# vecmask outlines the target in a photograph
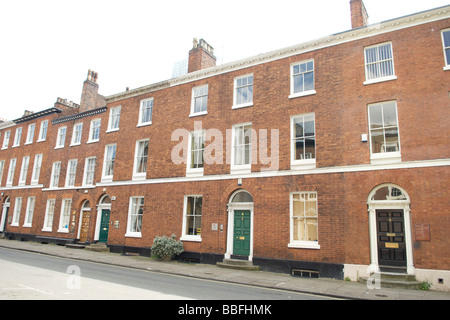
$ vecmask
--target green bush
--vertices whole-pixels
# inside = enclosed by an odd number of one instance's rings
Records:
[[[176,240],[176,236],[173,234],[170,238],[165,236],[160,237],[158,236],[154,238],[153,244],[151,248],[151,252],[152,256],[156,257],[163,260],[168,261],[174,257],[182,253],[184,250],[182,242]]]

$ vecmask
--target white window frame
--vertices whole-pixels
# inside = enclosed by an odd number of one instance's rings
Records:
[[[114,132],[119,130],[120,125],[121,109],[121,105],[113,107],[110,110],[108,124],[108,128],[106,132]]]
[[[2,184],[2,180],[4,171],[5,164],[5,160],[0,160],[0,188]]]
[[[82,134],[83,128],[83,123],[81,122],[74,124],[72,135],[71,142],[70,146],[74,146],[81,145]]]
[[[209,88],[208,84],[204,85],[203,85],[192,88],[191,108],[190,117],[205,115],[207,114],[208,103],[209,93]],[[204,100],[203,100],[206,96],[206,102],[205,100],[206,108],[207,109],[196,112],[195,113],[195,108],[197,100],[201,99],[203,105]],[[204,90],[206,87],[206,94],[198,94],[198,92]]]
[[[289,99],[294,98],[317,94],[316,93],[315,86],[315,79],[316,75],[315,72],[315,64],[314,59],[308,59],[310,60],[306,60],[297,62],[291,64],[290,69],[290,94]],[[296,76],[303,76],[303,78],[305,74],[311,73],[312,72],[313,76],[313,89],[308,90],[304,90],[297,92],[295,92],[295,82],[294,80]],[[294,74],[294,68],[298,65],[300,69],[302,67],[301,66],[306,64],[307,65],[312,62],[313,68],[311,72],[311,70],[308,70],[304,72],[301,72]]]
[[[65,186],[68,187],[74,187],[76,182],[76,173],[77,169],[78,159],[71,159],[68,161],[66,177],[66,182]],[[71,179],[73,174],[73,185]]]
[[[203,130],[199,131],[194,131],[189,133],[188,150],[187,161],[186,176],[203,176],[205,163],[204,160],[205,145],[206,139],[206,130]],[[200,134],[202,136],[203,142],[203,148],[196,149],[197,152],[202,152],[203,167],[199,168],[192,168],[193,163],[192,162],[192,153],[195,151],[191,149],[193,148],[192,141],[194,139],[199,139]]]
[[[296,149],[296,141],[298,140],[296,136],[295,124],[295,120],[301,118],[303,119],[303,121],[307,118],[314,117],[314,135],[315,143],[315,150],[317,145],[316,132],[316,128],[315,113],[305,113],[307,114],[302,114],[291,116],[291,124],[290,122],[291,128],[290,142],[291,158],[291,169],[310,169],[316,167],[316,149],[314,153],[315,154],[314,158],[295,159]],[[303,139],[306,140],[305,136]]]
[[[127,227],[125,237],[133,237],[138,238],[142,237],[142,230],[144,211],[145,206],[145,201],[143,196],[132,196],[134,197],[130,197],[129,204],[128,216],[127,221]],[[142,212],[141,223],[140,228],[141,226],[141,231],[132,230],[132,221],[134,217],[135,216],[139,216],[139,209],[142,204]],[[135,199],[137,201],[135,206],[134,203]],[[144,203],[141,204],[141,199]],[[140,218],[136,217],[136,220]]]
[[[92,143],[99,142],[100,138],[101,124],[101,120],[102,119],[99,118],[91,120],[89,134],[89,138],[87,142],[88,143]]]
[[[41,142],[46,140],[46,138],[48,130],[48,120],[45,120],[41,122],[40,126],[39,137],[37,141],[37,142]]]
[[[42,166],[42,164],[43,154],[37,154],[35,156],[33,168],[31,181],[31,185],[37,185],[39,182],[40,174]]]
[[[233,125],[232,130],[232,139],[231,160],[230,173],[232,174],[247,173],[251,173],[251,168],[253,157],[252,152],[254,135],[253,137],[253,127],[251,122],[247,123],[244,123]],[[252,128],[250,129],[251,133],[249,151],[249,164],[236,164],[235,157],[237,145],[236,147],[236,130],[239,128],[243,128],[249,126]],[[244,153],[245,151],[245,144],[241,144],[238,146],[244,146]]]
[[[367,106],[368,118],[368,123],[370,147],[370,155],[371,163],[374,164],[397,163],[401,162],[401,147],[400,128],[399,123],[398,112],[397,101],[387,101],[383,102],[370,104]],[[373,153],[372,138],[371,130],[370,107],[387,104],[390,103],[395,103],[395,112],[397,123],[397,127],[396,125],[398,136],[398,147],[399,147],[398,151],[392,152],[387,152]],[[387,129],[384,125],[380,129]],[[383,123],[384,121],[384,117],[382,117]]]
[[[27,136],[26,140],[25,145],[32,144],[34,139],[35,129],[36,125],[37,124],[33,123],[28,126]]]
[[[58,130],[56,144],[55,149],[65,148],[64,147],[67,134],[67,128],[68,127],[65,126],[58,128]]]
[[[7,149],[9,144],[11,132],[10,130],[9,130],[5,132],[3,140],[2,150]]]
[[[19,181],[18,185],[20,186],[24,186],[26,183],[26,181],[28,173],[30,158],[30,156],[24,156],[22,160],[21,170],[20,173],[19,177]]]
[[[43,226],[42,231],[47,232],[52,232],[53,221],[54,217],[56,203],[56,199],[48,199],[47,201],[45,215],[44,222]]]
[[[450,70],[450,56],[448,59],[447,56],[447,49],[450,53],[450,43],[448,47],[445,46],[445,42],[444,33],[447,33],[447,31],[450,35],[450,29],[445,29],[441,31],[441,35],[442,39],[443,49],[445,65],[443,69],[444,70]]]
[[[149,156],[149,147],[150,149],[149,143],[149,139],[147,138],[147,139],[136,140],[135,151],[134,161],[133,170],[133,180],[145,180],[148,169],[149,164],[148,160]],[[138,156],[141,157],[139,154],[139,146],[142,141],[142,143],[147,142],[148,144],[148,151],[146,164],[146,168],[145,172],[137,172],[139,163],[138,162]]]
[[[18,127],[20,128],[16,128],[14,140],[14,143],[12,147],[16,147],[20,146],[20,142],[22,134],[22,129],[23,131],[22,127]]]
[[[117,144],[110,144],[105,146],[104,159],[103,163],[102,178],[102,182],[112,182],[114,173],[115,160],[117,155]],[[114,158],[109,159],[109,148],[114,148],[113,154]],[[112,174],[108,174],[108,167],[112,166]],[[112,162],[112,165],[109,164]]]
[[[68,233],[69,229],[70,220],[71,212],[72,199],[70,198],[64,198],[66,199],[62,199],[61,210],[59,222],[59,226],[57,232],[62,233]]]
[[[36,197],[32,196],[29,196],[27,200],[27,205],[25,218],[23,227],[32,227],[32,221],[34,213]]]
[[[319,228],[318,226],[319,222],[318,205],[318,201],[317,192],[291,192],[290,195],[290,242],[288,245],[289,248],[315,249],[320,249],[319,240],[319,236],[317,241],[294,240],[294,195],[308,195],[306,196],[314,195],[316,201],[316,207],[317,217],[313,217],[317,219],[317,234],[319,234]]]
[[[200,230],[200,234],[195,235],[187,234],[186,230],[187,226],[187,221],[188,217],[187,213],[188,205],[188,199],[191,198],[198,199],[196,198],[201,198],[202,200],[202,212],[199,216],[194,213],[190,215],[194,217],[194,219],[198,216],[202,217],[203,213],[203,196],[201,195],[185,195],[184,197],[183,216],[182,231],[182,235],[180,239],[182,241],[186,241],[201,242],[202,240],[201,236],[201,232]],[[194,208],[195,210],[195,206],[194,204]],[[199,228],[202,229],[202,227]]]
[[[15,158],[11,158],[10,161],[9,166],[7,179],[6,186],[12,186],[14,178],[16,165],[17,163],[17,159]]]
[[[53,163],[52,168],[51,176],[50,180],[50,184],[49,188],[58,188],[59,184],[60,177],[61,171],[61,161],[58,161]]]
[[[237,109],[246,107],[253,106],[254,96],[254,77],[253,73],[252,73],[240,76],[234,78],[233,100],[233,104],[232,109]],[[237,91],[241,88],[246,87],[250,87],[250,85],[247,85],[238,87],[238,80],[240,80],[246,78],[250,78],[248,77],[252,77],[252,85],[251,83],[252,91],[252,97],[251,101],[238,104],[237,100],[238,96]]]
[[[20,217],[22,204],[22,197],[16,197],[15,200],[15,204],[13,216],[11,224],[11,226],[19,226]]]
[[[387,81],[396,80],[397,78],[395,71],[394,55],[393,50],[393,46],[392,42],[386,42],[382,43],[370,46],[364,48],[364,52],[365,70],[366,80],[363,84],[365,85],[382,82]],[[370,63],[379,65],[382,61],[392,61],[392,75],[377,77],[379,78],[373,78],[369,79],[368,64],[369,66],[367,59],[367,50],[373,49],[375,48],[379,48],[386,45],[390,45],[390,52],[392,59],[378,60],[375,62]]]
[[[152,123],[153,115],[154,103],[154,99],[153,97],[151,98],[144,99],[140,101],[140,105],[139,114],[138,123],[137,127],[145,126],[153,124]],[[150,110],[150,115],[149,117],[150,119],[144,122],[143,116],[144,106],[148,109]],[[146,104],[151,102],[151,106],[149,108]]]
[[[95,156],[93,157],[87,157],[85,160],[84,172],[83,177],[83,181],[82,185],[85,186],[93,186],[95,181],[95,172],[96,162],[96,158]]]

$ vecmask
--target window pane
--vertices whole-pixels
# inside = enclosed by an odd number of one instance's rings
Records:
[[[450,31],[445,31],[444,33],[443,31],[444,44],[446,48],[449,47],[450,47]]]
[[[382,115],[382,110],[381,105],[374,105],[376,106],[371,106],[369,107],[370,119],[370,129],[373,129],[382,128],[383,124]]]
[[[397,128],[392,128],[390,129],[386,129],[385,132],[385,141],[386,139],[385,145],[383,149],[384,152],[395,152],[399,151],[398,135],[398,131]]]
[[[313,72],[309,72],[304,75],[304,91],[314,90],[314,74]]]
[[[387,104],[384,104],[383,107],[383,113],[384,127],[395,126],[397,126],[397,119],[396,112],[395,103],[391,103]]]
[[[372,151],[372,153],[378,153],[383,152],[382,149],[382,148],[384,144],[384,138],[383,129],[379,129],[381,130],[375,130],[371,131]]]

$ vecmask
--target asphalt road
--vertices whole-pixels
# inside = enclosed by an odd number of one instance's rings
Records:
[[[0,248],[0,300],[21,300],[25,299],[56,300],[179,300],[288,300],[322,300],[331,298],[312,295],[219,282],[139,270],[55,257],[22,251]]]

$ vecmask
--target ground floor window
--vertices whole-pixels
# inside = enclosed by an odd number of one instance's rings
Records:
[[[143,214],[144,206],[144,197],[131,197],[130,202],[128,218],[127,232],[126,236],[137,237],[141,237],[142,223]]]
[[[317,192],[296,192],[290,194],[290,240],[289,247],[310,248],[317,249],[321,247],[318,244],[318,221],[317,198]]]
[[[186,196],[185,199],[184,209],[183,232],[183,240],[201,241],[201,229],[202,207],[202,196]]]
[[[72,199],[63,199],[62,202],[61,213],[59,227],[58,232],[68,232],[69,225],[70,219],[70,213],[71,209]]]
[[[52,227],[54,214],[55,208],[56,199],[48,199],[47,202],[45,215],[43,228],[42,231],[52,231]]]

